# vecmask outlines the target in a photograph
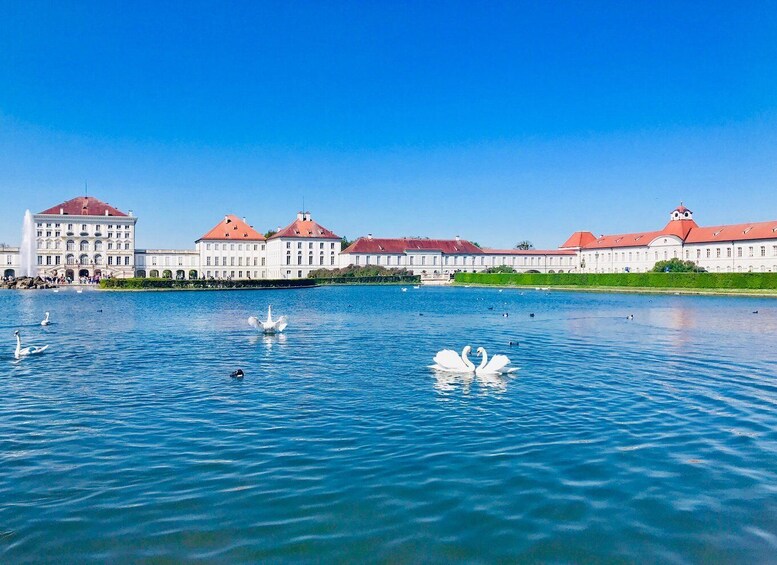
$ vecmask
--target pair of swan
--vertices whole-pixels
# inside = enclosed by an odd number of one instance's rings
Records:
[[[41,347],[39,346],[33,346],[22,348],[21,343],[20,333],[17,329],[14,333],[17,343],[14,355],[14,358],[18,360],[31,355],[39,354],[45,351],[49,346],[47,345]]]
[[[267,320],[263,321],[254,316],[248,317],[248,324],[266,334],[282,333],[287,326],[287,319],[284,315],[274,320],[272,318],[272,313],[271,306],[268,306]]]
[[[476,351],[476,355],[481,356],[481,363],[477,367],[469,360],[468,356],[472,349],[469,345],[463,348],[461,355],[452,350],[443,350],[438,352],[434,358],[434,363],[430,368],[440,371],[456,373],[475,373],[479,375],[495,375],[515,372],[517,369],[508,367],[511,361],[507,356],[498,354],[493,356],[489,361],[487,352],[483,347],[479,347]]]

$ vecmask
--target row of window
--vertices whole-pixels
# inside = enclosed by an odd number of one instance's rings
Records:
[[[45,242],[38,240],[37,243],[37,249],[61,249],[60,242],[59,240]],[[115,249],[118,250],[122,249],[127,250],[131,250],[130,242],[128,241],[123,243],[121,242],[115,242]],[[80,251],[90,251],[90,242],[84,240],[79,242],[78,246]],[[76,243],[72,240],[68,240],[66,243],[66,251],[76,251]],[[100,239],[94,242],[94,251],[103,251],[103,243]],[[114,250],[114,242],[110,241],[106,245],[108,250]]]
[[[245,260],[245,266],[265,266],[266,257],[257,258],[259,257],[232,257],[222,256],[221,258],[218,256],[206,256],[206,266],[218,266],[220,265],[219,261],[221,260],[221,266],[236,266],[236,258],[237,260],[237,266],[243,266]],[[229,265],[227,261],[229,258]]]
[[[115,230],[125,230],[125,237],[129,237],[129,230],[131,230],[131,226],[113,225],[108,225],[107,228],[110,231]],[[45,224],[45,228],[50,228],[61,229],[61,223],[53,223],[50,222]],[[88,232],[91,225],[89,224],[80,224],[80,232]],[[102,225],[97,223],[94,227],[94,232],[98,233],[102,233]],[[66,227],[67,231],[74,231],[74,224],[68,223]],[[37,227],[40,231],[44,227],[44,223],[37,223]],[[121,237],[118,234],[117,237]]]
[[[335,242],[330,242],[328,247],[332,250],[336,249],[335,248],[336,244]],[[301,242],[297,242],[297,249],[302,249],[304,243],[300,241]],[[314,249],[314,242],[308,242],[308,249]],[[325,242],[319,242],[319,249],[325,249]],[[286,241],[286,249],[291,249],[292,246],[290,241]]]
[[[206,278],[224,278],[222,279],[232,278],[243,279],[245,274],[245,278],[252,278],[256,279],[261,278],[266,278],[266,271],[244,271],[240,270],[236,271],[233,270],[229,271],[212,271],[208,270],[206,273]]]
[[[92,264],[99,265],[103,265],[103,256],[98,254],[91,260],[88,255],[80,255],[77,263],[75,255],[69,254],[65,256],[65,264],[70,265],[87,265]],[[61,265],[61,256],[38,256],[37,258],[37,264],[41,266],[44,265]],[[121,265],[123,260],[124,265],[130,265],[130,256],[119,257],[107,256],[107,265]]]
[[[763,257],[767,257],[767,246],[763,245],[758,247],[758,256]],[[757,249],[753,246],[747,246],[747,257],[754,257]],[[744,248],[739,245],[736,249],[737,257],[739,258],[743,257]],[[714,248],[715,258],[722,258],[722,248]],[[726,258],[732,258],[732,247],[725,247]],[[705,250],[706,258],[712,258],[713,248],[706,248]],[[772,256],[777,258],[777,245],[772,245]],[[696,250],[696,258],[698,259],[702,257],[702,249],[698,248]],[[686,249],[685,258],[690,259],[690,250]]]
[[[235,250],[237,245],[237,251],[242,251],[245,246],[245,251],[259,251],[257,250],[265,251],[265,244],[246,244],[238,243],[239,244],[232,243],[220,243],[222,244],[216,243],[213,244],[209,243],[205,243],[206,250],[214,250],[218,251],[220,249],[226,251],[229,247],[229,250]]]
[[[323,254],[319,256],[319,260],[318,263],[314,263],[314,255],[308,255],[307,265],[326,265],[325,258]],[[303,265],[303,255],[297,255],[296,262],[297,265]],[[331,266],[335,265],[336,258],[334,254],[330,256],[329,263],[330,267]],[[292,265],[292,256],[287,254],[286,259],[286,265]]]

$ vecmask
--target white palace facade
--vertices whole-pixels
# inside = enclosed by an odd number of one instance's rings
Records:
[[[196,241],[193,250],[136,249],[135,229],[137,218],[93,197],[76,197],[33,216],[34,274],[49,278],[150,277],[185,279],[202,278],[225,279],[284,279],[305,278],[313,270],[372,265],[406,269],[417,275],[443,276],[462,271],[479,272],[504,265],[518,272],[561,273],[573,272],[594,273],[649,272],[658,261],[675,258],[692,261],[709,272],[777,272],[777,221],[706,227],[697,226],[690,210],[682,205],[671,212],[669,221],[661,230],[625,234],[596,236],[591,232],[575,232],[558,250],[505,250],[482,248],[464,239],[389,238],[361,237],[341,251],[341,237],[313,220],[309,212],[300,212],[293,222],[266,237],[243,218],[228,214]],[[6,278],[20,275],[20,248],[0,247],[1,274]]]

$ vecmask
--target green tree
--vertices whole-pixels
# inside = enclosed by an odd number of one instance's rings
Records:
[[[684,261],[678,258],[671,258],[673,259],[656,262],[652,270],[654,272],[706,272],[706,269],[700,267],[692,261]]]
[[[489,268],[484,272],[488,273],[517,273],[513,267],[504,265],[499,265],[501,266],[497,266]]]
[[[277,230],[272,230],[272,229],[265,232],[264,236],[265,238],[269,238],[277,233]]]
[[[347,237],[343,237],[341,241],[341,250],[343,250],[350,246],[353,242],[353,241],[348,240],[348,238]]]
[[[521,250],[529,250],[534,249],[534,245],[530,241],[526,240],[523,240],[516,244],[515,248]]]

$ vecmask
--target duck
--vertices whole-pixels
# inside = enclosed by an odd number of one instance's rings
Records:
[[[241,379],[244,377],[244,373],[241,369],[237,369],[237,370],[231,373],[229,377],[237,379]]]

